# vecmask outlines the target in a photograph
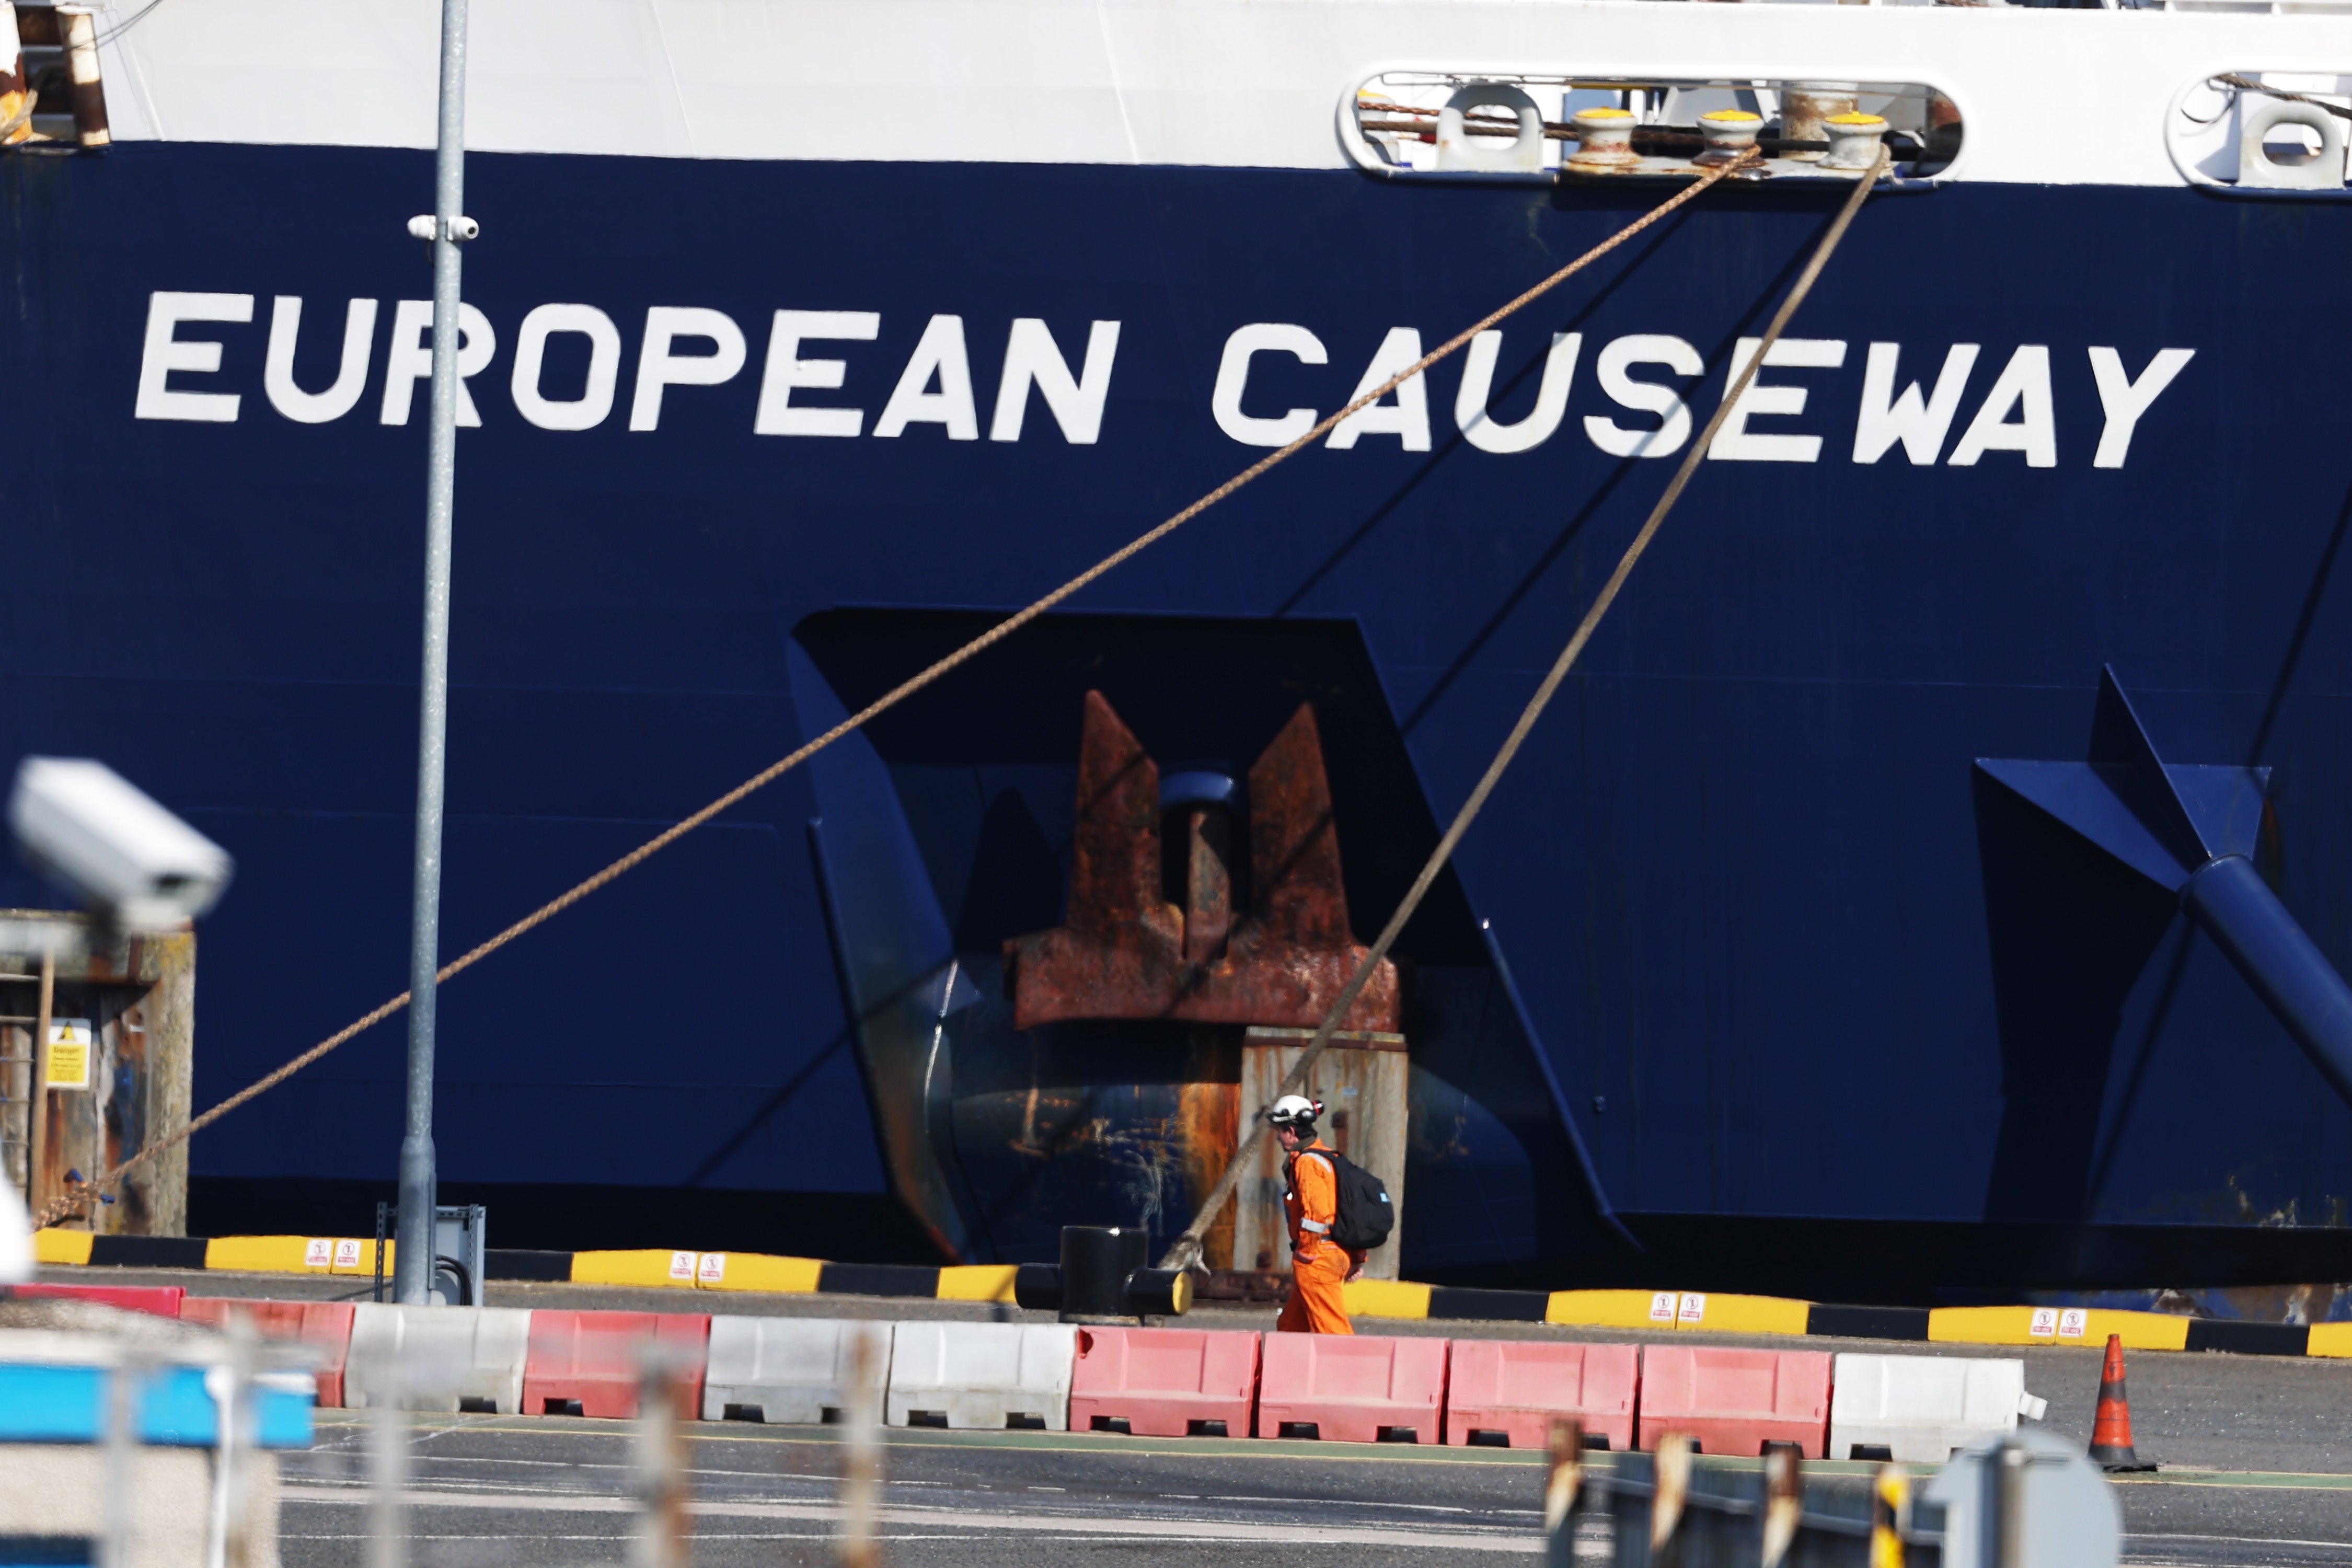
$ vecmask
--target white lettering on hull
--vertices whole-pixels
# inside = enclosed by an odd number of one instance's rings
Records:
[[[754,434],[792,437],[856,437],[860,432],[865,414],[857,408],[793,405],[792,399],[795,389],[838,390],[845,384],[846,362],[839,359],[799,358],[803,341],[872,342],[878,336],[880,317],[877,312],[778,310],[774,312],[761,394],[753,424]]]
[[[1212,415],[1219,428],[1234,440],[1248,445],[1279,448],[1301,437],[1318,422],[1319,415],[1310,407],[1294,407],[1279,416],[1251,416],[1242,407],[1254,356],[1260,353],[1287,353],[1308,366],[1328,363],[1328,352],[1319,338],[1305,327],[1283,323],[1255,323],[1236,329],[1226,341],[1212,395]]]
[[[1553,332],[1533,412],[1517,422],[1495,421],[1489,410],[1494,373],[1503,342],[1502,331],[1491,328],[1475,335],[1465,352],[1463,377],[1454,407],[1455,423],[1466,440],[1479,450],[1494,454],[1514,454],[1536,449],[1556,432],[1565,414],[1581,343],[1581,333]]]
[[[1676,375],[1696,376],[1704,373],[1704,361],[1696,348],[1683,338],[1664,334],[1631,334],[1611,341],[1596,358],[1596,378],[1603,393],[1622,408],[1656,415],[1660,422],[1655,428],[1626,428],[1603,416],[1587,416],[1582,424],[1589,440],[1602,451],[1618,458],[1661,458],[1676,454],[1689,440],[1693,423],[1681,394],[1664,384],[1635,379],[1629,373],[1635,365],[1662,365]]]
[[[1425,376],[1418,374],[1400,384],[1390,395],[1394,399],[1370,404],[1341,422],[1326,440],[1333,450],[1351,449],[1365,436],[1391,435],[1399,437],[1403,452],[1425,452],[1432,448]],[[1351,403],[1367,395],[1418,362],[1423,354],[1419,332],[1411,327],[1391,327],[1371,358],[1348,401]]]
[[[432,367],[431,332],[434,310],[432,300],[400,300],[395,310],[387,360],[380,423],[389,426],[406,425],[416,384],[430,381]],[[485,314],[469,303],[459,305],[459,346],[457,354],[457,425],[465,427],[478,427],[482,422],[466,383],[468,378],[488,368],[495,356],[498,339]]]
[[[989,438],[994,442],[1016,442],[1021,438],[1030,388],[1034,384],[1069,445],[1094,445],[1098,440],[1120,329],[1118,321],[1092,321],[1081,372],[1074,378],[1046,323],[1039,318],[1018,318],[1012,322]]]
[[[252,319],[254,295],[241,294],[159,291],[151,295],[136,404],[135,418],[227,423],[236,420],[241,401],[239,395],[171,389],[168,384],[173,372],[210,374],[219,372],[224,346],[218,340],[182,341],[175,334],[182,322],[249,323]]]
[[[1952,452],[1948,466],[1973,466],[1989,451],[2021,451],[2030,468],[2056,467],[2056,435],[2048,346],[2027,344],[2017,349]]]
[[[1817,462],[1823,441],[1819,435],[1751,432],[1748,422],[1756,416],[1800,416],[1804,413],[1810,393],[1804,385],[1766,384],[1761,372],[1775,368],[1839,369],[1843,365],[1847,346],[1843,341],[1782,338],[1775,342],[1709,444],[1709,460]],[[1762,347],[1761,338],[1739,338],[1725,377],[1727,395]]]
[[[303,424],[330,423],[352,410],[364,394],[379,302],[372,299],[353,299],[348,301],[340,363],[335,380],[322,394],[305,393],[295,381],[293,371],[303,301],[298,297],[279,296],[275,299],[264,375],[265,391],[272,406],[288,419]]]
[[[950,440],[975,441],[980,436],[961,316],[933,315],[873,429],[876,438],[898,438],[911,423],[934,423],[943,426]]]
[[[593,306],[575,303],[549,303],[536,307],[524,318],[518,333],[509,391],[518,412],[533,426],[554,431],[578,431],[595,427],[608,416],[615,395],[621,351],[619,329],[604,311]],[[578,399],[553,399],[543,395],[541,372],[549,338],[561,333],[585,337],[591,352],[582,395]]]
[[[2137,382],[2128,378],[2116,348],[2091,347],[2088,352],[2105,420],[2093,463],[2095,468],[2122,468],[2138,419],[2193,357],[2193,350],[2172,348],[2158,351]]]
[[[1904,378],[1901,343],[1867,343],[1847,455],[1854,465],[1874,466],[1898,447],[1910,467],[1972,467],[2010,453],[2028,469],[2059,466],[2061,405],[2050,344],[2017,345],[1959,426],[1983,352],[1979,343],[1948,344],[1930,384]],[[930,315],[872,423],[854,401],[796,402],[803,394],[845,393],[854,368],[847,357],[803,356],[803,344],[873,342],[882,336],[879,311],[775,310],[751,426],[759,436],[899,438],[928,424],[950,442],[978,442],[983,427],[964,316]],[[521,319],[509,380],[512,407],[530,426],[582,433],[606,425],[617,393],[625,343],[614,319],[593,304],[541,304]],[[1620,459],[1667,458],[1685,448],[1697,424],[1690,399],[1707,366],[1688,338],[1642,331],[1608,339],[1593,356],[1593,384],[1608,412],[1585,413],[1580,426],[1592,447]],[[136,418],[233,424],[244,395],[222,385],[228,328],[251,327],[256,295],[158,291],[151,296],[138,384]],[[1709,445],[1710,460],[1819,464],[1850,357],[1846,340],[1787,338],[1777,342]],[[1121,322],[1092,321],[1076,370],[1044,317],[1011,320],[985,433],[992,443],[1022,442],[1034,393],[1066,446],[1094,446],[1102,440]],[[712,405],[699,395],[673,408],[670,388],[718,388],[739,379],[751,348],[734,317],[704,306],[653,306],[645,312],[626,428],[656,432],[665,415],[708,424]],[[1506,333],[1491,329],[1473,337],[1460,363],[1452,415],[1465,445],[1485,455],[1519,455],[1544,448],[1569,421],[1584,335],[1552,332],[1528,413],[1504,420],[1494,410]],[[1270,355],[1312,371],[1331,363],[1323,338],[1301,323],[1249,322],[1224,340],[1209,401],[1212,421],[1242,445],[1278,448],[1302,437],[1323,417],[1311,405],[1255,414],[1274,395],[1250,388]],[[349,300],[334,379],[322,392],[305,391],[294,374],[303,300],[276,296],[268,332],[261,386],[274,410],[297,424],[330,424],[349,415],[365,395],[380,301]],[[2154,349],[2135,378],[2116,346],[2086,348],[2101,419],[2092,468],[2122,469],[2139,426],[2197,355],[2191,348]],[[1333,452],[1361,450],[1432,451],[1429,375],[1423,373],[1338,424],[1325,444]],[[431,368],[429,301],[396,301],[383,357],[380,421],[403,426]],[[1419,328],[1389,326],[1360,371],[1342,406],[1417,363],[1424,349]],[[482,424],[467,384],[495,360],[499,337],[483,311],[461,306],[459,424]],[[586,338],[590,359],[579,397],[550,397],[540,383],[551,340],[567,333]],[[1759,351],[1760,339],[1739,338],[1724,370],[1724,392]],[[1537,365],[1529,359],[1510,373],[1503,391],[1516,403]],[[197,322],[216,324],[212,335],[181,336]]]
[[[630,431],[653,431],[658,427],[667,386],[715,386],[730,382],[746,364],[747,346],[743,332],[730,317],[711,308],[656,306],[647,310],[629,426]],[[675,347],[679,338],[707,342],[712,346],[709,353],[679,353]]]
[[[1870,345],[1852,457],[1856,464],[1872,465],[1900,441],[1907,459],[1914,467],[1936,464],[1981,347],[1968,343],[1951,345],[1933,389],[1923,401],[1918,383],[1908,384],[1898,397],[1893,392],[1901,350],[1899,343],[1875,342]]]

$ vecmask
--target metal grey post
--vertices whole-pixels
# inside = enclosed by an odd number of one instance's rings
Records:
[[[842,1448],[844,1466],[842,1492],[843,1505],[837,1559],[842,1568],[879,1568],[878,1518],[882,1485],[885,1359],[888,1352],[888,1325],[864,1323],[851,1326],[852,1344],[851,1383]]]
[[[437,1173],[432,1131],[446,710],[447,657],[460,301],[459,236],[471,230],[462,218],[467,0],[443,0],[435,214],[432,226],[434,306],[418,787],[415,827],[409,1042],[404,1129],[400,1155],[394,1297],[402,1304],[427,1304],[433,1275]]]
[[[375,1407],[369,1412],[368,1459],[371,1495],[365,1568],[407,1568],[405,1495],[409,1479],[411,1437],[404,1409],[413,1371],[389,1346],[380,1351],[381,1362],[370,1370],[377,1390]]]
[[[137,1490],[141,1463],[138,1416],[142,1395],[150,1374],[149,1362],[142,1345],[125,1344],[109,1379],[104,1470],[103,1531],[96,1568],[129,1568],[132,1561],[133,1500]]]

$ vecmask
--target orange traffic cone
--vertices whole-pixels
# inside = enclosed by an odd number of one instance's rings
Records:
[[[2089,1456],[2107,1472],[2156,1470],[2156,1464],[2140,1460],[2136,1454],[2131,1428],[2123,1352],[2119,1335],[2110,1334],[2104,1361]]]

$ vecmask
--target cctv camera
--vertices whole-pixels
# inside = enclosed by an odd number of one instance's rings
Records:
[[[234,869],[230,856],[102,763],[92,760],[26,757],[17,770],[8,817],[20,850],[36,867],[68,884],[95,910],[117,926],[131,931],[183,926],[215,904]]]

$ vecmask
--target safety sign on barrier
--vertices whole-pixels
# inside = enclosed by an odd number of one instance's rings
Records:
[[[1255,1436],[1359,1442],[1399,1441],[1434,1445],[1440,1442],[1449,1342],[1441,1339],[1270,1333],[1263,1336],[1258,1410]]]
[[[1880,1459],[1904,1463],[1940,1465],[1964,1447],[2015,1431],[2021,1415],[2039,1415],[2044,1404],[2025,1393],[2021,1359],[1910,1356],[1841,1352],[1836,1355],[1828,1457],[1843,1459]]]
[[[512,1309],[430,1307],[364,1302],[355,1306],[343,1390],[350,1407],[394,1407],[416,1410],[520,1414],[533,1312]]]
[[[886,1419],[890,1426],[932,1426],[963,1429],[1022,1427],[1066,1431],[1076,1329],[1067,1325],[904,1321],[894,1324]]]
[[[1709,1346],[1649,1345],[1643,1347],[1637,1441],[1642,1449],[1654,1450],[1662,1436],[1679,1433],[1695,1438],[1705,1454],[1759,1455],[1768,1442],[1797,1444],[1806,1458],[1823,1458],[1827,1440],[1832,1358],[1827,1352],[1781,1352]]]
[[[1252,1396],[1259,1375],[1259,1336],[1255,1332],[1164,1328],[1088,1327],[1078,1330],[1070,1400],[1070,1426],[1076,1430],[1095,1430],[1167,1437],[1248,1436]]]
[[[866,1377],[877,1394],[887,1388],[891,1352],[890,1324],[820,1319],[757,1318],[721,1314],[711,1319],[702,1398],[703,1420],[740,1419],[773,1424],[816,1424],[838,1419],[850,1406],[858,1358],[858,1335],[867,1336]]]
[[[1622,1452],[1633,1447],[1640,1363],[1640,1347],[1628,1344],[1592,1344],[1536,1341],[1456,1340],[1452,1342],[1444,1436],[1448,1444],[1543,1447],[1553,1420],[1571,1417],[1581,1423],[1587,1444]]]

